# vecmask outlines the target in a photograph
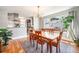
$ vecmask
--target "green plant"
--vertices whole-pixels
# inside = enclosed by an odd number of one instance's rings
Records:
[[[69,25],[70,26],[70,30],[71,30],[70,34],[72,34],[73,39],[77,46],[79,46],[79,39],[76,38],[74,33],[70,25],[71,24],[74,19],[74,16],[68,16],[66,17],[62,17],[63,23],[65,29],[68,29]],[[75,41],[75,39],[76,39],[76,40]]]
[[[66,17],[62,17],[63,22],[65,30],[66,28],[67,30],[69,26],[74,19],[74,16],[68,16]]]
[[[3,45],[7,45],[8,41],[10,40],[12,35],[12,31],[11,31],[6,28],[0,28],[0,38],[1,36],[3,43],[4,41]]]

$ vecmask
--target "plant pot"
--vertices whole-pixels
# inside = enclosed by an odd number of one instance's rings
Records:
[[[3,46],[7,46],[9,44],[3,44]]]
[[[75,52],[78,53],[79,53],[79,45],[75,45]]]
[[[79,44],[76,43],[76,46],[79,47]]]
[[[2,51],[2,45],[0,40],[0,54]]]
[[[8,44],[8,42],[6,42],[2,45],[5,46],[9,45]]]

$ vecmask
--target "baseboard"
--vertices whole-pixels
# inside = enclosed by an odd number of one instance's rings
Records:
[[[27,35],[25,36],[14,37],[11,39],[19,39],[27,37]]]
[[[61,40],[64,41],[72,43],[74,42],[69,40],[63,39]]]

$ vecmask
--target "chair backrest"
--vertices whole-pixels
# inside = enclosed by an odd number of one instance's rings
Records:
[[[58,44],[62,38],[63,31],[61,31],[57,39]]]
[[[35,31],[35,34],[38,35],[42,35],[41,31]]]
[[[28,30],[31,32],[29,33],[33,33],[33,30],[32,29]]]
[[[38,36],[40,37],[38,38],[37,43],[43,45],[45,42],[44,38],[42,36]]]

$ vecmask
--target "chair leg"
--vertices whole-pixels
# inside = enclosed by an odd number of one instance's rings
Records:
[[[30,40],[30,45],[32,45],[32,40]]]
[[[56,53],[58,53],[58,47],[56,47]]]
[[[35,43],[33,39],[33,48],[35,45]]]
[[[49,45],[47,43],[47,53],[49,49]]]
[[[50,53],[52,53],[52,46],[50,44]]]
[[[36,43],[36,51],[38,48],[38,43]]]
[[[59,49],[59,54],[61,51],[60,50],[60,46]]]
[[[41,45],[41,53],[43,53],[43,45]]]

